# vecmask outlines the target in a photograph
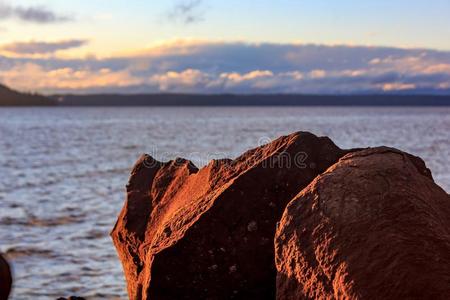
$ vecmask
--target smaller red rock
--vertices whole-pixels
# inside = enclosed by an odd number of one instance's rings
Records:
[[[275,236],[275,250],[277,273],[277,300],[315,299],[450,299],[450,196],[432,181],[431,174],[421,159],[394,149],[382,147],[360,151],[346,155],[299,193],[286,207]]]

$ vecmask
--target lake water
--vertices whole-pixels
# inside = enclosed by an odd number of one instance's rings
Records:
[[[0,251],[6,253],[13,265],[16,280],[12,299],[50,299],[62,296],[77,295],[95,299],[126,299],[126,292],[122,271],[109,235],[124,201],[125,187],[131,167],[140,154],[146,152],[164,160],[182,156],[193,160],[199,165],[206,164],[209,159],[236,156],[248,149],[282,135],[301,130],[329,136],[337,145],[344,148],[386,145],[396,147],[422,157],[432,171],[435,179],[444,189],[450,192],[450,108],[307,108],[301,107],[255,108],[164,108],[141,107],[137,108],[0,108]]]

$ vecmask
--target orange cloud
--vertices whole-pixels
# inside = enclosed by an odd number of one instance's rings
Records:
[[[142,84],[145,80],[133,76],[126,70],[116,71],[112,71],[106,68],[95,71],[87,69],[74,70],[68,67],[56,69],[48,71],[41,66],[33,63],[19,64],[8,70],[0,70],[0,80],[7,85],[12,86],[21,90],[39,90],[43,89],[56,90],[60,89],[69,90],[89,89],[89,88],[126,86]]]
[[[396,83],[387,83],[382,85],[382,90],[386,92],[397,91],[411,90],[416,88],[416,85],[414,84]]]

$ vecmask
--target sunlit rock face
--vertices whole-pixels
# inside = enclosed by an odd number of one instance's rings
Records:
[[[276,232],[275,245],[277,276],[277,300],[300,299],[450,299],[450,196],[434,183],[430,173],[421,159],[391,148],[375,148],[348,154],[317,178],[288,204]]]
[[[276,226],[287,203],[315,178],[348,152],[338,148],[330,139],[303,132],[299,132],[277,139],[271,143],[249,151],[234,160],[216,160],[199,170],[190,161],[179,159],[165,163],[158,162],[149,156],[142,156],[134,166],[127,188],[127,198],[116,225],[111,234],[123,265],[130,299],[274,299],[276,294],[276,274],[273,242]]]

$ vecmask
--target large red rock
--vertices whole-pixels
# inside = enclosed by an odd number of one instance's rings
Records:
[[[376,148],[348,154],[316,179],[289,203],[279,224],[275,239],[275,249],[277,274],[277,300],[300,299],[450,299],[450,196],[433,182],[429,171],[420,159],[391,148]]]
[[[346,153],[335,145],[330,139],[301,132],[282,137],[267,145],[251,150],[234,160],[223,160],[213,161],[199,171],[191,162],[182,159],[161,163],[148,156],[142,156],[134,167],[127,188],[127,198],[116,225],[111,234],[124,268],[130,299],[275,299],[276,272],[274,262],[273,240],[275,232],[275,226],[289,200],[316,177]]]
[[[7,300],[10,293],[12,284],[12,280],[11,271],[9,266],[6,260],[0,255],[0,300]]]

